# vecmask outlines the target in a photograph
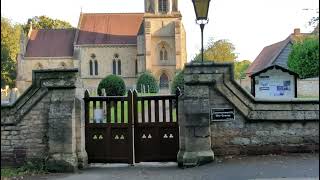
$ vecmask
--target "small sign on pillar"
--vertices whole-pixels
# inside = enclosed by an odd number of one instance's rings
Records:
[[[212,108],[210,112],[210,120],[213,121],[227,121],[234,120],[235,118],[235,110],[232,108]]]

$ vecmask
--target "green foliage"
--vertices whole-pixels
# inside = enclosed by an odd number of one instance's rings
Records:
[[[298,76],[301,78],[306,78],[315,77],[319,76],[319,39],[317,38],[307,38],[301,42],[297,42],[292,46],[292,50],[290,54],[289,53],[288,64],[289,69],[295,72],[300,75]]]
[[[107,96],[121,96],[125,95],[126,91],[126,87],[124,81],[120,76],[114,75],[110,75],[101,80],[101,81],[98,86],[98,94],[101,95],[102,93],[102,89],[105,89]]]
[[[55,19],[54,20],[45,16],[37,16],[28,20],[28,22],[26,25],[14,24],[8,19],[4,17],[1,17],[1,88],[8,84],[11,88],[15,86],[16,72],[16,67],[17,61],[16,63],[17,56],[20,50],[20,44],[21,30],[23,29],[24,33],[27,34],[29,30],[30,26],[30,22],[32,22],[32,26],[37,29],[50,29],[69,28],[73,27],[67,22]]]
[[[1,168],[1,177],[7,177],[15,179],[15,178],[27,175],[42,174],[44,174],[48,172],[44,162],[40,161],[34,162],[28,161],[22,166],[18,168]]]
[[[237,57],[237,56],[234,51],[235,51],[235,48],[233,44],[224,39],[216,41],[211,40],[209,43],[208,47],[204,49],[204,61],[224,62],[234,62],[234,61]],[[194,57],[194,61],[201,61],[201,52]]]
[[[174,78],[172,84],[171,89],[171,93],[173,94],[177,93],[176,92],[177,87],[179,87],[181,91],[182,94],[184,91],[184,72],[183,70],[179,72],[178,72]]]
[[[144,73],[140,75],[137,81],[137,90],[140,94],[143,91],[142,86],[143,84],[145,87],[147,91],[147,89],[149,84],[149,90],[150,92],[148,93],[157,93],[159,89],[159,87],[155,78],[152,74],[148,72],[144,72]]]
[[[241,79],[245,77],[246,76],[246,72],[251,63],[249,60],[244,60],[242,61],[236,61],[234,64],[234,78],[237,79]]]
[[[2,17],[1,18],[1,87],[5,87],[3,86],[8,85],[11,87],[15,87],[16,67],[16,62],[17,54],[18,54],[20,50],[19,43],[21,30],[21,26],[16,24],[12,24],[10,20],[6,18]]]
[[[3,88],[7,85],[12,88],[15,84],[15,80],[14,82],[16,75],[15,64],[16,64],[11,58],[9,54],[9,50],[8,50],[7,46],[1,43],[1,87]]]
[[[36,16],[32,18],[28,19],[27,25],[26,23],[23,28],[25,33],[27,34],[30,28],[30,23],[32,23],[32,24],[33,29],[57,29],[72,28],[71,24],[68,22],[56,19],[52,19],[46,16],[42,15],[43,16]]]

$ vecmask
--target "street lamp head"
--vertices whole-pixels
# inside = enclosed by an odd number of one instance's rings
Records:
[[[196,17],[197,21],[202,20],[208,20],[208,12],[209,8],[210,0],[192,0],[196,15]]]

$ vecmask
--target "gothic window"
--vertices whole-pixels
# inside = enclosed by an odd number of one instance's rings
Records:
[[[159,87],[162,88],[169,88],[169,80],[168,76],[164,73],[160,76],[160,82]]]
[[[116,62],[117,61],[113,60],[113,67],[112,65],[113,69],[113,74],[116,75]]]
[[[93,63],[91,59],[89,62],[89,74],[92,75],[93,75]]]
[[[118,75],[121,75],[121,60],[118,60]]]
[[[158,11],[161,12],[167,12],[167,0],[158,0]]]
[[[164,48],[166,47],[162,47],[160,51],[160,60],[168,60],[168,54],[166,49]]]
[[[138,62],[136,58],[135,63],[135,73],[137,76],[138,72]]]
[[[94,61],[94,65],[95,69],[94,67],[95,71],[95,75],[98,75],[98,64],[97,60]]]
[[[168,60],[168,55],[166,50],[164,50],[163,56],[164,56],[163,60]]]
[[[160,50],[160,60],[163,60],[163,52],[164,51]]]

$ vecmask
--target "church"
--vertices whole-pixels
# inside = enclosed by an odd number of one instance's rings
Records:
[[[186,35],[182,21],[182,16],[178,7],[178,0],[145,0],[145,13],[80,13],[78,24],[77,28],[67,29],[33,29],[31,24],[28,34],[25,37],[23,34],[20,42],[20,52],[18,58],[16,87],[22,92],[30,86],[32,81],[32,70],[43,69],[78,68],[82,88],[92,90],[97,89],[99,82],[105,77],[111,74],[120,75],[123,79],[128,89],[136,87],[137,79],[141,73],[148,71],[154,75],[158,82],[160,88],[169,88],[176,72],[183,68],[187,58],[186,47]]]

